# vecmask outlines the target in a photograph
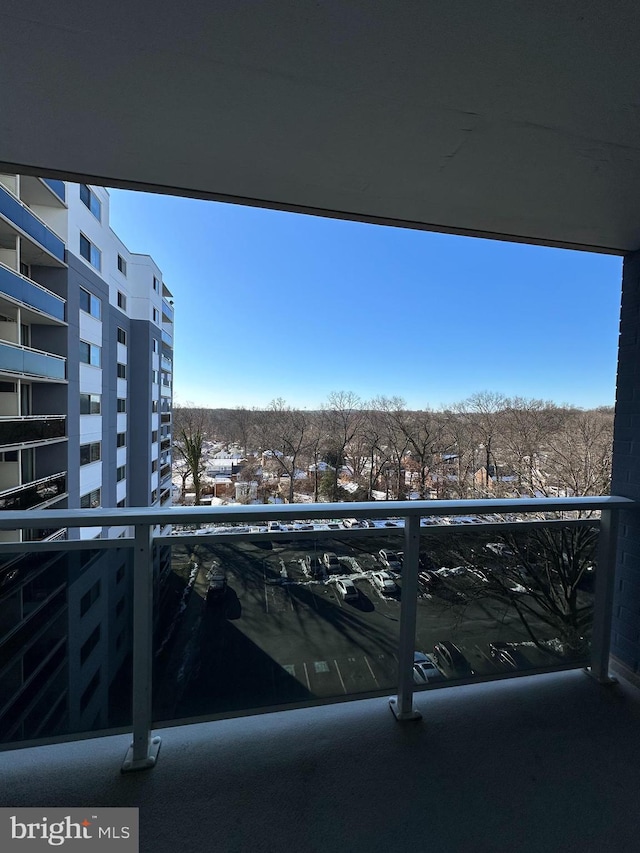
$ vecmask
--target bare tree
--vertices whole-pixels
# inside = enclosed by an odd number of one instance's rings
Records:
[[[268,410],[265,414],[262,438],[263,448],[271,453],[274,462],[281,473],[289,477],[288,492],[288,500],[290,504],[294,502],[295,477],[298,470],[300,458],[304,450],[309,427],[308,418],[303,411],[290,408],[282,398],[277,398],[270,403]]]
[[[335,468],[333,490],[334,495],[338,495],[338,480],[340,471],[345,462],[347,449],[357,433],[363,419],[362,402],[359,396],[353,392],[341,391],[329,394],[326,405],[322,406],[325,416],[327,460]]]
[[[201,479],[205,469],[205,464],[203,454],[203,444],[206,437],[205,428],[206,418],[202,409],[196,408],[187,404],[187,406],[173,406],[173,449],[178,458],[182,460],[184,464],[183,485],[189,475],[192,479],[196,504],[200,501],[202,490],[202,484]]]

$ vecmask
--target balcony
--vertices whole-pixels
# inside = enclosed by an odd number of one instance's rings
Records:
[[[166,478],[171,476],[171,465],[169,464],[164,466],[160,469],[160,479],[163,480]]]
[[[173,338],[171,334],[167,331],[164,328],[161,332],[161,337],[163,345],[172,350],[173,346]]]
[[[65,300],[57,296],[50,291],[10,268],[0,263],[0,295],[4,294],[28,306],[64,322],[65,316]]]
[[[6,218],[39,244],[58,260],[64,263],[65,257],[65,249],[64,242],[29,208],[4,188],[0,186],[0,214]]]
[[[151,787],[136,785],[134,794],[126,778],[112,772],[130,745],[130,734],[115,733],[98,740],[82,740],[0,756],[12,807],[47,801],[50,806],[110,802],[141,807],[143,849],[175,850],[179,831],[199,850],[214,837],[221,849],[256,849],[255,823],[246,818],[253,794],[259,793],[265,818],[259,833],[267,849],[361,849],[372,828],[381,849],[421,848],[427,836],[438,850],[469,851],[491,838],[491,850],[540,851],[543,834],[570,840],[575,849],[633,849],[636,778],[640,749],[636,731],[640,708],[640,692],[627,681],[605,688],[577,671],[585,661],[569,661],[533,674],[505,670],[418,687],[410,677],[416,638],[415,604],[420,566],[416,538],[433,534],[452,543],[480,531],[493,539],[506,530],[553,529],[557,523],[546,510],[582,512],[583,518],[561,520],[563,528],[601,527],[590,662],[592,675],[605,679],[608,669],[608,619],[616,511],[634,504],[621,498],[575,500],[451,502],[374,505],[355,504],[152,510],[141,509],[15,513],[0,521],[1,528],[33,521],[49,525],[53,516],[67,526],[133,524],[136,537],[118,544],[136,548],[133,626],[136,639],[132,701],[134,738],[127,760],[133,762],[136,745],[141,753],[140,768],[154,765],[159,737],[164,742]],[[389,535],[405,548],[395,652],[398,659],[396,712],[406,699],[406,725],[399,729],[388,709],[387,684],[368,694],[345,668],[335,698],[307,697],[286,703],[293,710],[253,706],[253,713],[270,710],[271,714],[252,716],[248,705],[192,718],[158,718],[157,698],[148,705],[152,664],[161,649],[152,647],[148,565],[155,547],[211,544],[282,543],[317,539],[321,550],[338,536],[357,554],[366,541]],[[225,686],[230,653],[240,676],[235,690],[255,697],[267,659],[252,654],[242,616],[205,611],[202,653],[206,658],[212,686]],[[290,618],[269,592],[273,624],[299,620],[307,612],[282,583],[271,588],[295,602]],[[339,604],[338,636],[357,646],[375,636],[352,631],[354,614]],[[167,523],[201,525],[200,530],[181,536],[150,538],[150,525]],[[293,523],[302,513],[316,528],[247,533],[247,524]],[[215,785],[216,808],[203,808],[203,779],[210,778],[211,766],[223,784]],[[336,519],[346,517],[373,518],[378,527],[335,531]],[[188,635],[199,612],[197,582],[186,602],[184,633]],[[356,819],[341,823],[333,818],[346,793]],[[20,545],[20,549],[71,549],[83,543]],[[455,524],[455,515],[486,514],[477,525]],[[536,515],[536,521],[498,520],[518,511]],[[221,658],[205,637],[220,635],[226,654]],[[290,670],[284,669],[267,690],[286,687]],[[163,658],[161,670],[177,668],[178,654]],[[593,782],[612,796],[598,796],[595,815]],[[307,675],[317,682],[326,674],[321,667]],[[91,548],[113,548],[114,542],[94,541]],[[443,515],[454,524],[426,524]],[[600,509],[602,519],[583,516]],[[217,534],[201,527],[215,523]],[[277,772],[279,784],[268,784]],[[498,813],[487,803],[500,803]],[[303,818],[291,822],[292,811]]]
[[[6,372],[41,377],[54,380],[64,380],[66,373],[66,359],[62,357],[31,348],[9,343],[0,343],[0,372]]]
[[[54,179],[46,178],[41,178],[42,182],[48,186],[49,188],[61,201],[66,202],[66,190],[64,181]]]
[[[171,423],[171,413],[169,412],[162,412],[161,415],[161,423],[163,424],[167,424]]]
[[[0,492],[0,511],[18,511],[31,510],[36,507],[46,505],[58,500],[66,494],[66,471],[51,476]],[[49,528],[55,526],[58,530],[63,526],[57,523],[57,518],[51,517],[52,524],[45,525]],[[30,524],[23,525],[30,528],[34,526]]]
[[[162,306],[163,322],[173,323],[174,319],[174,310],[173,306],[169,304],[168,300],[162,299]]]
[[[66,417],[62,415],[33,415],[31,416],[20,416],[0,417],[0,446],[3,447],[60,440],[66,438]]]

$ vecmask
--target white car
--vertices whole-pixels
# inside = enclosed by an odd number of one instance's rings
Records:
[[[358,519],[354,518],[347,518],[343,520],[343,524],[345,528],[355,528],[360,527],[360,523]]]
[[[444,676],[435,663],[432,657],[421,652],[415,652],[414,657],[413,676],[415,684],[426,684],[444,680]]]
[[[401,572],[401,563],[399,557],[395,552],[385,549],[381,549],[378,554],[380,560],[389,570],[397,573]]]
[[[387,571],[381,571],[373,573],[372,572],[371,579],[372,584],[381,592],[387,594],[394,594],[397,590],[397,585],[395,581]]]
[[[328,572],[339,572],[342,570],[337,555],[333,552],[325,552],[323,555],[323,562]]]
[[[336,586],[341,596],[346,600],[350,600],[357,599],[359,596],[357,588],[351,580],[347,579],[341,579],[336,581]]]

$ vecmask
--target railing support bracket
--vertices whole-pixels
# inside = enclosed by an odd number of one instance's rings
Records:
[[[585,667],[583,670],[584,673],[595,681],[599,684],[603,686],[609,686],[614,685],[619,683],[617,678],[609,675],[600,676],[590,667]]]
[[[397,697],[389,697],[389,706],[397,721],[401,722],[408,721],[417,721],[422,719],[422,713],[413,708],[409,711],[405,712],[401,711]]]
[[[147,756],[138,760],[134,760],[134,745],[132,741],[125,757],[121,770],[122,773],[130,772],[149,769],[155,766],[160,748],[161,744],[161,739],[158,735],[150,739]]]

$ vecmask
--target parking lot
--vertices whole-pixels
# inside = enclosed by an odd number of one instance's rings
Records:
[[[372,581],[372,573],[386,569],[378,555],[379,548],[397,548],[402,539],[379,536],[373,539],[248,542],[219,542],[197,546],[191,557],[184,545],[173,546],[173,569],[180,577],[196,576],[173,635],[170,649],[156,675],[155,719],[179,718],[315,699],[383,691],[394,694],[397,682],[397,654],[403,574],[393,574],[398,589],[392,594],[383,594]],[[449,581],[432,592],[419,594],[415,649],[432,654],[435,644],[447,639],[456,643],[479,676],[502,670],[488,652],[489,641],[521,642],[528,639],[516,614],[486,600],[466,601]],[[223,600],[207,605],[207,574],[217,568],[224,572],[228,585]],[[323,554],[329,550],[338,556],[339,571],[319,577]],[[355,600],[347,600],[339,593],[339,579],[350,580],[358,591]],[[533,647],[526,652],[532,666],[543,666],[551,662]],[[455,676],[441,665],[444,677]],[[194,558],[199,565],[193,573]]]

